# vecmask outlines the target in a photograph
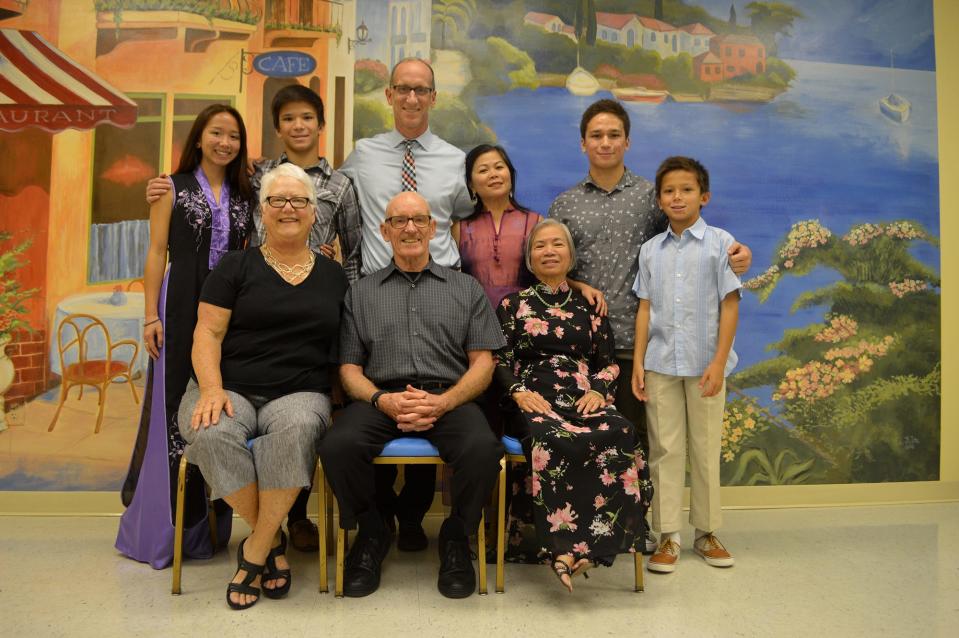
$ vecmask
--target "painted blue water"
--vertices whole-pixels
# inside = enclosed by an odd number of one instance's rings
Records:
[[[939,206],[935,74],[927,71],[895,71],[874,67],[791,61],[798,74],[791,89],[767,104],[734,108],[711,103],[626,104],[633,123],[626,163],[635,172],[651,179],[660,161],[671,154],[696,156],[710,171],[713,199],[703,214],[707,221],[732,233],[754,251],[754,265],[748,276],[759,274],[771,264],[775,247],[795,222],[815,218],[839,236],[857,223],[909,219],[922,223],[932,235],[939,236]],[[534,91],[523,90],[477,100],[477,112],[496,132],[517,167],[519,201],[544,213],[554,197],[586,176],[587,164],[580,147],[579,118],[586,106],[609,93],[584,98],[570,95],[563,89],[545,88]],[[736,349],[740,357],[739,370],[771,356],[765,347],[781,338],[783,330],[822,321],[823,308],[808,309],[791,314],[789,309],[801,291],[816,289],[839,278],[833,271],[821,268],[802,278],[784,277],[764,305],[748,292],[742,305]],[[912,102],[912,117],[904,124],[893,123],[880,114],[877,102],[893,89]],[[923,243],[913,251],[922,261],[939,270],[939,250]]]

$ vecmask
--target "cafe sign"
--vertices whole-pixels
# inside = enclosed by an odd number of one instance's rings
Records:
[[[253,68],[260,73],[268,77],[281,78],[297,77],[312,73],[316,68],[317,64],[315,59],[310,55],[297,51],[273,51],[256,55],[253,61]]]

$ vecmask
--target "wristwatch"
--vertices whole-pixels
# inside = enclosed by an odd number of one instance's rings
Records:
[[[378,390],[371,396],[370,401],[371,405],[375,408],[379,409],[378,406],[378,401],[381,397],[383,395],[387,393],[385,390]]]

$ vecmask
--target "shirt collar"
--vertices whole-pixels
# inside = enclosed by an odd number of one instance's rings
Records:
[[[700,216],[694,224],[683,232],[683,234],[689,233],[694,238],[701,241],[704,238],[707,227],[707,225],[703,218]],[[680,240],[682,235],[678,236],[673,232],[671,226],[668,226],[666,232],[661,235],[660,243],[664,242],[669,238]]]
[[[414,139],[424,150],[429,151],[436,138],[428,127],[426,131]],[[398,148],[408,139],[403,136],[395,129],[386,133],[387,139],[391,147]]]
[[[402,271],[396,264],[392,258],[389,264],[373,276],[379,277],[378,283],[382,284],[394,274],[405,277],[405,271]],[[428,265],[420,272],[428,273],[444,281],[447,279],[447,273],[445,268],[435,263],[431,256]]]
[[[624,167],[624,172],[620,179],[610,192],[618,191],[633,186],[637,180],[637,176],[630,171],[628,167]],[[605,189],[596,184],[593,180],[591,175],[587,172],[587,176],[579,183],[585,190],[589,187],[606,192]]]
[[[332,170],[327,161],[324,157],[318,157],[315,163],[307,167],[303,167],[304,171],[308,173],[318,171],[327,177],[331,176]],[[290,162],[290,160],[284,150],[279,157],[275,165],[279,165]]]

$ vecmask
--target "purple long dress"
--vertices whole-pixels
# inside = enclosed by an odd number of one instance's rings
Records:
[[[122,514],[115,546],[122,554],[158,569],[168,566],[172,561],[177,470],[184,447],[177,425],[177,409],[192,371],[191,350],[201,286],[209,273],[226,251],[242,249],[252,225],[252,203],[231,192],[227,184],[222,186],[220,202],[216,202],[206,177],[198,167],[195,172],[172,175],[174,203],[170,224],[168,244],[170,266],[160,292],[158,311],[164,330],[164,342],[159,359],[150,363],[139,429],[129,471],[121,491],[121,499],[128,509]],[[184,555],[193,558],[210,558],[215,550],[210,544],[203,476],[192,466],[187,478],[184,541]],[[230,539],[231,515],[218,516],[218,539],[222,545]]]

